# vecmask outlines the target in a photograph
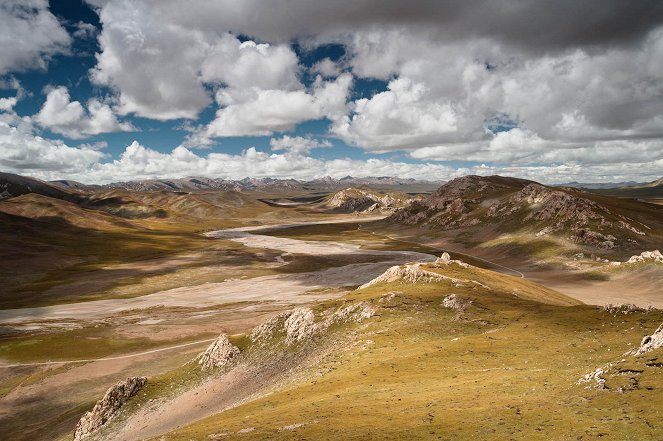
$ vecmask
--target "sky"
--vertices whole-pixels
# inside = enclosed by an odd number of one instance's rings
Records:
[[[546,183],[648,181],[663,177],[663,2],[655,0],[478,0],[470,2],[459,0],[189,0],[1,0],[0,5],[0,170],[49,180],[67,179],[90,183],[195,176],[230,179],[249,177],[297,178],[385,176],[444,181],[467,174],[497,174],[527,178]]]

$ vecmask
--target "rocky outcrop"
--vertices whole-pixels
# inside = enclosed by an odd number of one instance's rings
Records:
[[[303,307],[277,315],[266,322],[254,328],[250,337],[253,342],[265,342],[279,335],[285,334],[284,343],[291,344],[306,341],[325,331],[331,326],[338,323],[360,322],[374,316],[377,311],[367,302],[353,302],[326,312],[320,320],[316,321],[315,313],[309,308]]]
[[[203,370],[209,370],[227,365],[230,361],[240,354],[240,350],[229,341],[226,334],[222,334],[198,357],[198,362],[201,366]]]
[[[637,255],[633,255],[627,260],[623,262],[618,261],[609,263],[613,266],[618,266],[631,264],[642,263],[655,263],[653,264],[663,263],[663,254],[658,250],[651,251],[645,251]]]
[[[393,266],[386,270],[383,274],[360,286],[358,289],[364,289],[380,283],[390,283],[398,281],[409,283],[430,283],[449,282],[455,287],[462,287],[470,285],[490,289],[485,285],[476,281],[451,277],[431,271],[422,268],[423,263],[414,263],[400,266]],[[465,268],[469,268],[469,265],[461,261],[451,260],[450,257],[447,264],[458,263]]]
[[[416,263],[414,264],[408,264],[400,266],[393,266],[386,270],[383,274],[360,286],[359,289],[363,289],[381,283],[389,283],[397,281],[401,281],[409,283],[430,283],[441,282],[447,280],[456,280],[430,271],[422,269],[420,263]]]
[[[328,321],[330,325],[334,323],[345,322],[360,322],[374,316],[376,312],[374,308],[367,302],[361,302],[359,303],[351,303],[336,310],[327,321]]]
[[[559,190],[554,190],[537,183],[531,183],[502,203],[491,206],[488,211],[493,215],[502,214],[511,207],[529,206],[530,210],[523,220],[527,221],[531,219],[540,221],[554,219],[558,221],[570,221],[586,223],[590,220],[602,219],[602,214],[605,210],[593,201]]]
[[[639,347],[638,347],[628,353],[636,356],[645,353],[650,352],[656,349],[663,347],[663,324],[661,324],[653,334],[644,337]]]
[[[296,308],[284,322],[284,328],[286,332],[286,337],[285,342],[288,344],[300,341],[311,337],[318,331],[318,327],[315,322],[315,317],[313,311],[309,308]]]
[[[351,213],[371,213],[375,212],[390,213],[409,204],[410,200],[405,194],[381,194],[365,190],[353,188],[349,188],[336,193],[325,203],[326,207],[339,211]]]
[[[658,249],[653,251],[645,251],[638,255],[635,255],[629,258],[626,263],[632,263],[645,262],[650,261],[656,263],[663,263],[663,255]]]
[[[472,266],[460,260],[452,260],[449,254],[450,253],[444,252],[434,263],[439,266],[444,265],[456,264],[464,268],[469,268]]]
[[[451,294],[443,299],[442,304],[446,308],[461,312],[465,311],[471,304],[472,302],[468,300],[463,299],[459,297],[455,294]]]
[[[555,236],[584,245],[605,249],[636,244],[647,235],[646,230],[651,228],[641,221],[630,218],[625,210],[621,211],[612,204],[606,204],[589,194],[573,188],[553,188],[531,181],[493,176],[467,176],[450,181],[424,200],[414,202],[390,216],[388,222],[407,225],[424,225],[437,230],[450,230],[470,228],[476,226],[485,226],[491,233],[534,234],[538,237]]]
[[[97,402],[92,410],[85,413],[76,426],[74,433],[74,441],[79,441],[84,439],[108,423],[118,412],[125,403],[132,397],[147,383],[147,377],[131,377],[110,387],[102,399]]]
[[[250,340],[255,343],[258,342],[263,342],[273,337],[278,332],[283,330],[285,321],[289,318],[293,311],[287,311],[273,317],[265,322],[259,325],[253,329],[250,335]]]

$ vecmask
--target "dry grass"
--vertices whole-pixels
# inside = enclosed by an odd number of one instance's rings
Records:
[[[379,285],[347,295],[342,301],[368,301],[378,308],[378,315],[361,324],[338,326],[314,342],[317,348],[333,347],[319,363],[305,367],[280,389],[166,435],[165,440],[214,439],[214,434],[227,434],[218,439],[455,439],[537,440],[560,439],[659,439],[663,434],[657,424],[663,403],[660,392],[663,384],[659,352],[622,363],[640,372],[624,375],[618,371],[608,376],[608,391],[591,390],[575,383],[581,376],[609,362],[621,360],[622,354],[662,322],[663,312],[611,315],[601,309],[576,304],[573,300],[530,282],[478,269],[465,270],[449,267],[440,271],[451,277],[476,278],[493,289],[455,287],[448,283],[422,284],[395,283]],[[443,307],[440,301],[451,292],[473,303],[462,315]],[[616,388],[633,383],[632,377],[637,377],[638,386],[619,394]],[[387,292],[398,292],[397,298],[386,304],[379,299]],[[316,308],[319,313],[337,303],[329,302]]]

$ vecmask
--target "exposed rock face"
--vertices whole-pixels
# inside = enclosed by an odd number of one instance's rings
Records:
[[[366,302],[359,303],[352,303],[346,306],[340,308],[328,319],[330,323],[347,322],[360,322],[374,316],[376,312],[372,306]]]
[[[117,414],[121,407],[145,385],[147,381],[147,377],[131,377],[110,387],[102,399],[97,402],[92,410],[85,413],[77,425],[74,432],[74,441],[79,441],[84,439],[97,430],[106,424]]]
[[[481,202],[483,192],[498,190],[506,190],[510,188],[506,183],[492,182],[491,178],[486,178],[478,176],[467,176],[455,179],[442,186],[429,197],[422,201],[414,201],[407,208],[398,211],[388,219],[392,221],[408,225],[425,224],[431,224],[444,229],[454,228],[472,224],[476,224],[477,220],[470,217],[473,208]]]
[[[627,263],[634,263],[647,261],[651,261],[657,263],[663,263],[663,255],[658,249],[653,251],[647,251],[643,252],[639,255],[635,255],[628,259]]]
[[[455,294],[451,294],[443,299],[442,304],[445,308],[451,309],[460,312],[464,311],[471,305],[471,301],[462,299]]]
[[[655,332],[651,335],[644,337],[639,347],[629,353],[633,355],[638,355],[652,351],[659,348],[663,347],[663,324],[661,324]]]
[[[435,262],[436,265],[445,265],[456,264],[464,268],[470,268],[471,265],[468,264],[460,260],[452,260],[449,254],[450,253],[444,252]]]
[[[653,251],[644,251],[638,255],[634,255],[630,257],[627,261],[623,262],[609,262],[613,266],[619,266],[627,264],[632,264],[644,262],[657,264],[658,263],[663,263],[663,255],[658,249]]]
[[[617,305],[609,304],[603,306],[603,310],[613,315],[622,314],[626,315],[640,311],[644,311],[642,309],[633,304],[618,304]]]
[[[415,263],[398,266],[394,266],[389,268],[381,275],[361,286],[357,289],[364,289],[379,283],[390,283],[398,281],[409,283],[435,283],[447,281],[456,287],[461,287],[469,285],[482,287],[489,290],[490,288],[477,281],[464,279],[460,279],[447,276],[421,268],[422,263]],[[450,260],[448,264],[453,263],[457,263],[466,268],[471,267],[463,261]]]
[[[511,207],[525,204],[536,207],[526,215],[525,220],[545,220],[554,219],[564,221],[572,220],[578,222],[585,223],[590,220],[601,218],[600,211],[604,211],[598,204],[588,199],[575,196],[560,190],[554,190],[536,183],[531,183],[502,203],[491,206],[488,211],[493,215],[500,214]]]
[[[310,338],[312,336],[317,332],[318,328],[315,322],[315,317],[313,311],[309,308],[297,308],[292,313],[285,321],[284,326],[286,333],[286,342],[288,344]]]
[[[389,283],[401,280],[410,283],[433,283],[451,279],[447,277],[421,268],[419,263],[415,264],[409,264],[401,266],[393,266],[386,270],[383,274],[359,287],[359,289],[364,289],[379,283]]]
[[[281,333],[285,333],[284,343],[291,344],[308,340],[337,323],[360,322],[374,316],[376,311],[367,301],[366,302],[352,303],[340,307],[333,311],[329,311],[323,319],[316,322],[315,313],[309,308],[302,307],[276,316],[255,328],[251,334],[251,340],[255,342],[265,341]]]
[[[275,333],[283,329],[285,321],[289,318],[293,311],[288,311],[277,315],[253,329],[250,335],[251,342],[257,342],[266,340],[274,336]]]
[[[229,341],[226,334],[221,334],[199,357],[198,361],[204,371],[224,366],[230,362],[235,357],[240,354],[240,350]]]
[[[349,188],[338,192],[327,201],[326,206],[339,211],[354,213],[367,213],[378,212],[389,213],[408,205],[411,200],[404,194],[381,194],[365,190],[353,188]]]

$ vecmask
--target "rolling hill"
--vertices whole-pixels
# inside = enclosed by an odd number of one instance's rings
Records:
[[[663,208],[653,204],[598,195],[573,188],[553,188],[532,181],[496,176],[466,176],[449,182],[424,199],[417,201],[393,214],[384,222],[394,225],[416,226],[437,234],[453,235],[468,244],[478,244],[501,238],[526,238],[532,241],[554,241],[565,244],[570,250],[579,248],[626,256],[638,250],[654,249],[663,245]]]

